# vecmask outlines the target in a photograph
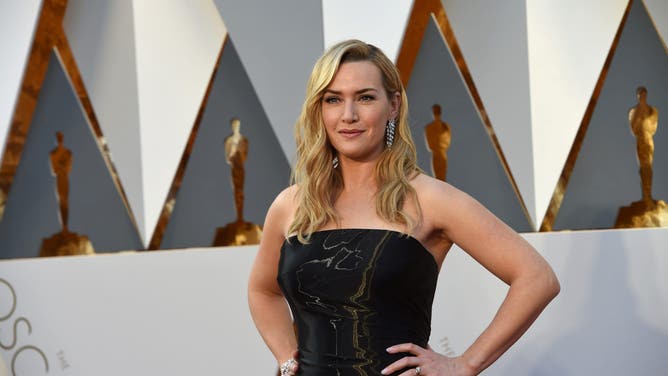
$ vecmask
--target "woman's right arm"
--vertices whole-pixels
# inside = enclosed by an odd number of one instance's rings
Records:
[[[279,287],[277,280],[278,263],[280,255],[280,249],[285,239],[285,232],[288,224],[286,221],[291,220],[294,209],[293,200],[293,188],[288,188],[279,194],[268,211],[258,252],[251,270],[248,289],[248,298],[251,315],[258,330],[263,339],[272,352],[280,365],[294,356],[297,349],[297,344],[289,308]]]

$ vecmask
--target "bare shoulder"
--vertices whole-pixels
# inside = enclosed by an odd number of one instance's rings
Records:
[[[271,207],[275,207],[283,210],[293,208],[296,204],[296,198],[298,190],[298,185],[292,185],[282,190],[278,195],[277,195],[272,204]]]
[[[445,206],[447,207],[453,205],[462,200],[466,201],[471,198],[467,194],[448,183],[434,178],[425,174],[421,173],[411,180],[411,184],[416,191],[421,205],[424,206],[431,207],[435,205],[441,209]]]
[[[421,198],[421,196],[441,195],[448,192],[450,190],[455,189],[451,185],[443,181],[434,178],[423,173],[419,173],[411,180],[411,184]]]
[[[267,228],[277,233],[285,234],[294,217],[294,213],[297,205],[297,200],[298,185],[291,185],[279,193],[274,200],[269,209],[265,221],[265,229]]]
[[[461,228],[462,220],[466,220],[474,222],[483,218],[488,219],[492,214],[488,211],[477,201],[468,194],[448,183],[434,178],[424,174],[419,174],[410,182],[416,191],[421,208],[424,222],[433,230],[445,232],[451,240],[453,228]]]

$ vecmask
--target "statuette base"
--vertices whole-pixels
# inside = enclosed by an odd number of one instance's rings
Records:
[[[652,200],[646,201],[642,200],[634,202],[627,206],[620,208],[616,219],[615,228],[629,228],[652,227],[668,227],[668,206],[664,200]]]
[[[40,257],[66,256],[73,255],[90,255],[95,254],[92,244],[87,236],[67,231],[62,231],[51,236],[51,237],[43,239],[40,251]]]
[[[217,229],[212,246],[234,246],[259,244],[262,234],[262,229],[260,226],[250,222],[233,222]]]

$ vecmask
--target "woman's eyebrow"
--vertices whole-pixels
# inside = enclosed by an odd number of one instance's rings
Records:
[[[358,89],[355,93],[355,94],[359,94],[371,91],[377,92],[378,90],[374,88],[364,88],[359,90]],[[329,93],[339,95],[343,94],[342,93],[341,91],[329,89],[327,89],[326,88],[325,93]]]

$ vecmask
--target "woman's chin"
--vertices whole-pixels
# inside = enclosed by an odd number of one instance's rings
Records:
[[[377,161],[380,158],[381,152],[365,153],[353,153],[339,152],[339,160],[346,159],[356,163],[373,162]]]

